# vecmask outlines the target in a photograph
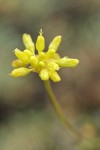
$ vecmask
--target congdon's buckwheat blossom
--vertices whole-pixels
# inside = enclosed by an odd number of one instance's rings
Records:
[[[25,50],[24,51],[20,51],[20,50],[16,48],[14,51],[16,56],[18,59],[13,61],[12,64],[12,65],[15,69],[12,71],[10,75],[14,77],[26,76],[28,73],[33,72],[38,73],[41,79],[44,80],[44,81],[49,79],[49,78],[55,82],[57,82],[61,80],[61,79],[57,72],[61,67],[76,67],[79,62],[79,60],[77,59],[73,59],[66,57],[61,58],[57,52],[59,46],[61,41],[61,36],[56,36],[50,44],[47,51],[45,52],[42,51],[45,49],[45,38],[44,40],[42,29],[41,29],[38,36],[36,41],[36,45],[34,44],[30,35],[25,33],[24,35],[23,33],[23,42],[25,46]],[[36,55],[35,52],[35,46],[38,53]]]

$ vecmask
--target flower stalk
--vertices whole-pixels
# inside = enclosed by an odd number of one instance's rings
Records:
[[[61,109],[61,108],[53,92],[51,87],[50,82],[51,81],[48,80],[44,81],[45,88],[50,100],[52,107],[53,105],[54,110],[56,113],[61,122],[65,125],[66,128],[70,130],[73,134],[80,138],[81,136],[80,132],[75,129],[77,128],[73,128],[75,127],[71,125],[73,124],[70,123],[65,115]]]

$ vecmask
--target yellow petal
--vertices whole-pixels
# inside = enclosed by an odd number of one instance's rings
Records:
[[[16,56],[17,56],[17,58],[21,60],[24,64],[28,64],[29,62],[29,57],[23,52],[16,48],[14,51]]]
[[[29,50],[25,49],[23,52],[29,57],[31,57],[33,55]]]
[[[13,67],[16,68],[21,67],[26,65],[21,61],[21,60],[17,59],[13,61],[12,64]]]
[[[19,67],[21,68],[15,69],[13,70],[10,75],[14,77],[26,76],[26,75],[32,71],[32,69],[30,69],[23,67]]]
[[[79,61],[78,59],[72,59],[67,57],[63,57],[65,58],[62,58],[56,61],[57,64],[61,67],[76,67],[78,65]]]
[[[38,54],[39,53],[44,50],[45,46],[45,40],[43,36],[42,35],[42,30],[40,30],[40,34],[37,38],[36,45],[36,49],[38,50]]]
[[[47,57],[49,58],[53,58],[54,54],[55,54],[55,50],[53,49],[49,49],[46,54]]]
[[[42,69],[39,75],[42,80],[48,80],[49,78],[49,74],[47,69]]]
[[[51,79],[52,80],[55,82],[59,82],[61,79],[57,72],[55,71],[50,71],[49,74],[49,76]]]
[[[30,58],[30,62],[33,67],[39,66],[38,65],[38,60],[36,56],[31,56]]]
[[[61,40],[61,36],[56,36],[50,44],[49,47],[49,49],[54,49],[56,52],[60,44]]]
[[[38,66],[40,67],[38,68],[42,68],[41,69],[45,67],[45,65],[44,61],[39,61]]]
[[[26,48],[27,49],[31,51],[33,54],[35,52],[35,48],[34,44],[30,35],[25,33],[24,35],[23,33],[23,42]]]
[[[47,56],[46,56],[45,52],[41,52],[38,56],[38,60],[46,60]]]
[[[48,70],[52,71],[59,70],[59,65],[54,62],[49,62],[47,65]]]

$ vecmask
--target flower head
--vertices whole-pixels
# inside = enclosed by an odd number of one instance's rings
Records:
[[[61,36],[56,36],[50,44],[47,51],[45,52],[44,53],[45,45],[45,38],[44,40],[42,29],[41,29],[37,38],[36,43],[36,49],[38,53],[36,55],[35,52],[35,45],[32,40],[31,36],[28,34],[23,34],[23,42],[25,46],[25,50],[21,51],[20,50],[16,48],[14,51],[17,58],[17,59],[12,62],[12,66],[15,68],[11,73],[10,75],[14,77],[26,76],[28,73],[33,72],[38,73],[41,79],[44,80],[48,80],[49,78],[55,82],[57,82],[61,80],[61,79],[57,72],[61,67],[76,67],[79,62],[79,60],[77,59],[73,59],[66,57],[61,58],[59,54],[57,52],[59,46],[61,41]]]

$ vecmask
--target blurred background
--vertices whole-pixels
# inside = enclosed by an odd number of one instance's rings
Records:
[[[23,0],[0,0],[0,150],[71,150],[100,150],[100,1],[98,0],[29,0],[31,1]],[[13,78],[8,75],[13,69],[11,65],[12,61],[15,57],[13,51],[16,47],[23,51],[24,47],[22,40],[22,33],[30,33],[35,43],[38,32],[42,27],[46,41],[46,49],[54,36],[58,35],[62,35],[62,42],[58,51],[62,57],[66,55],[72,58],[77,58],[81,61],[77,68],[69,69],[61,69],[59,73],[62,79],[60,83],[52,83],[52,87],[57,98],[66,116],[69,120],[77,129],[81,131],[84,136],[88,138],[88,140],[79,140],[75,137],[73,137],[69,131],[65,129],[56,116],[52,108],[44,88],[43,82],[39,79],[38,75],[32,73],[23,78]]]

